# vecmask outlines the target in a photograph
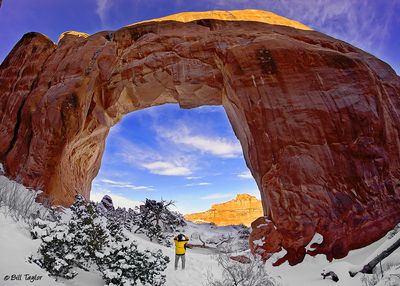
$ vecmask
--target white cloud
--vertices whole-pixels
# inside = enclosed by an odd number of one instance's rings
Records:
[[[168,130],[164,128],[158,128],[156,129],[159,135],[160,136],[167,139],[176,144],[184,145],[188,147],[199,151],[205,153],[225,158],[231,158],[238,157],[242,156],[242,151],[240,143],[237,139],[231,139],[220,137],[216,137],[196,134],[185,125],[181,124],[182,125],[172,130]]]
[[[95,190],[91,192],[90,196],[90,200],[94,201],[95,202],[100,202],[105,195],[109,195],[112,198],[114,207],[129,208],[135,208],[135,206],[138,206],[142,204],[141,202],[132,200],[120,195],[113,194],[108,190],[105,189],[101,190]]]
[[[191,170],[185,167],[174,164],[176,163],[170,162],[161,161],[157,161],[155,162],[146,163],[142,164],[142,168],[143,167],[151,172],[151,173],[160,175],[171,176],[184,176],[192,174]]]
[[[249,170],[245,171],[244,171],[236,175],[239,177],[245,179],[253,179],[253,177],[250,171]]]
[[[215,193],[213,194],[212,194],[205,196],[204,196],[199,199],[206,200],[210,200],[226,198],[233,198],[233,195],[231,194]]]
[[[388,15],[382,18],[377,14],[376,5],[375,1],[368,3],[368,1],[349,1],[345,0],[333,1],[323,1],[319,0],[303,1],[297,5],[293,5],[292,1],[284,0],[282,2],[283,10],[288,17],[295,18],[306,24],[310,25],[314,28],[330,35],[347,41],[363,48],[370,49],[379,49],[380,41],[387,36],[387,30],[389,21],[392,17],[390,9],[385,11]]]
[[[102,22],[103,24],[105,21],[106,15],[111,4],[111,1],[107,0],[96,0],[96,14],[98,15]]]
[[[132,184],[128,182],[124,182],[116,181],[108,179],[96,179],[93,184],[94,186],[99,187],[106,187],[115,188],[128,189],[137,191],[138,190],[143,190],[152,191],[154,190],[153,186],[137,186]]]
[[[211,183],[207,182],[202,182],[198,183],[191,183],[184,185],[189,187],[194,186],[204,186],[211,185]]]
[[[204,177],[198,176],[187,176],[189,177],[185,177],[185,179],[190,180],[195,180],[203,178]]]
[[[382,1],[368,0],[360,1],[338,0],[333,1],[319,0],[267,0],[263,1],[255,0],[237,0],[233,1],[225,0],[207,0],[215,9],[245,9],[250,7],[256,9],[260,9],[270,11],[291,19],[296,20],[316,30],[348,42],[358,47],[369,51],[379,55],[388,37],[389,28],[398,17],[398,12],[399,1]]]
[[[168,176],[186,176],[191,175],[196,164],[196,158],[190,155],[181,152],[169,146],[167,147],[164,145],[157,151],[148,147],[135,145],[124,139],[120,138],[120,146],[122,146],[122,150],[118,155],[122,160],[139,168],[145,169],[146,170],[153,174]]]
[[[207,153],[221,157],[231,158],[234,157],[239,157],[242,153],[241,147],[239,143],[234,142],[230,142],[223,138],[214,138],[196,135],[192,136],[189,135],[187,136],[176,137],[174,141],[178,143],[184,144],[192,147],[202,152]]]

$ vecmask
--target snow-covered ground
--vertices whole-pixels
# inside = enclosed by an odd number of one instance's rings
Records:
[[[78,276],[71,280],[56,281],[48,276],[46,272],[35,264],[28,262],[28,257],[37,252],[41,239],[32,240],[30,235],[28,224],[14,219],[9,215],[6,207],[2,206],[0,210],[0,285],[51,285],[100,286],[104,284],[99,273],[78,270]],[[370,256],[388,246],[388,238],[384,238],[362,249],[352,251],[346,258],[329,263],[322,254],[315,257],[307,256],[303,262],[295,266],[290,266],[286,263],[278,267],[273,267],[268,260],[265,266],[266,271],[285,286],[319,286],[330,285],[371,286],[362,281],[367,278],[372,279],[372,275],[359,274],[352,279],[347,272],[356,266],[367,262]],[[174,248],[166,247],[150,241],[142,235],[127,232],[128,237],[136,241],[140,249],[146,248],[151,250],[162,249],[163,253],[170,257],[170,262],[165,272],[167,286],[203,286],[206,282],[206,277],[210,274],[217,278],[221,276],[222,270],[217,263],[215,252],[211,249],[196,248],[188,249],[186,257],[186,269],[174,271]],[[212,241],[238,234],[238,227],[229,226],[223,227],[218,227],[208,224],[198,225],[189,222],[183,231],[192,238],[190,243],[201,244],[201,240],[206,241]],[[398,264],[387,271],[384,278],[376,286],[400,286],[400,248],[383,261],[384,268],[389,264]],[[325,269],[335,271],[340,280],[336,283],[329,279],[322,280],[321,272]],[[30,192],[17,183],[18,188],[9,187],[12,182],[0,175],[0,183],[19,192]],[[316,236],[316,241],[321,241],[322,237]],[[395,239],[400,238],[400,233],[392,238]]]
[[[0,209],[0,285],[76,285],[99,286],[104,284],[99,274],[80,271],[78,276],[72,280],[65,280],[58,282],[47,276],[46,272],[34,264],[27,262],[27,257],[36,252],[41,240],[31,240],[26,224],[16,221],[4,215],[4,209]],[[280,277],[283,285],[292,286],[349,285],[353,286],[363,285],[361,281],[363,274],[358,274],[355,278],[351,278],[347,272],[350,266],[356,264],[361,264],[377,249],[385,242],[386,237],[364,248],[353,251],[346,258],[329,263],[322,255],[315,257],[307,257],[303,263],[292,267],[286,264],[273,268],[268,262],[266,266],[267,271],[274,277]],[[221,270],[218,266],[213,254],[198,248],[188,250],[186,270],[173,270],[174,250],[149,241],[140,235],[130,234],[131,238],[136,240],[141,248],[156,249],[161,248],[171,259],[166,272],[167,281],[166,285],[171,286],[203,286],[209,272],[217,276],[221,276]],[[340,280],[336,283],[329,279],[323,280],[319,273],[327,267],[336,271]],[[42,278],[32,283],[25,280],[25,274],[42,276]],[[210,236],[210,226],[194,226],[197,231],[206,235],[205,230]],[[23,274],[20,281],[16,280],[5,280],[6,276],[14,275]],[[400,277],[393,275],[392,284],[381,284],[384,285],[400,285]],[[400,254],[398,251],[387,258],[393,257],[398,258]],[[233,230],[226,226],[223,230],[228,232]],[[218,232],[223,231],[215,227],[212,228]]]
[[[26,224],[20,222],[16,222],[9,217],[4,216],[3,209],[0,209],[0,285],[54,285],[95,286],[105,285],[100,275],[81,271],[75,279],[56,282],[51,278],[47,276],[46,272],[35,264],[27,263],[27,257],[36,252],[41,240],[32,240],[28,230]],[[140,248],[157,249],[162,249],[164,254],[169,256],[171,260],[166,271],[167,281],[165,285],[170,286],[187,285],[202,285],[208,272],[218,273],[217,263],[210,254],[201,249],[189,250],[186,259],[186,269],[174,271],[174,249],[161,246],[145,239],[140,235],[130,234],[131,238],[136,240]],[[37,275],[42,276],[41,280],[38,280],[33,283],[25,280],[24,274]],[[10,276],[14,274],[23,274],[21,281],[4,280],[6,276]]]

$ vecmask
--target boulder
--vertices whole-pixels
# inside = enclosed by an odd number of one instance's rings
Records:
[[[105,195],[97,206],[97,207],[102,213],[106,213],[106,212],[115,210],[111,196]]]

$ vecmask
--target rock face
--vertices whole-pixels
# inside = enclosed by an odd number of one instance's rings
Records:
[[[246,161],[260,189],[265,216],[255,228],[263,231],[262,244],[250,246],[265,257],[283,248],[288,252],[283,259],[293,264],[303,261],[305,247],[317,231],[325,238],[313,253],[325,253],[329,259],[343,257],[352,249],[364,246],[380,238],[400,220],[400,137],[400,79],[388,65],[369,54],[346,43],[317,32],[308,30],[305,26],[270,13],[259,11],[236,11],[182,15],[125,27],[115,31],[106,31],[91,35],[68,32],[62,35],[57,45],[41,34],[29,32],[19,41],[0,67],[0,159],[8,176],[28,186],[41,189],[58,204],[69,205],[78,192],[89,198],[91,182],[98,172],[108,130],[127,113],[165,103],[178,103],[183,109],[205,105],[223,105],[243,149]]]
[[[98,209],[103,213],[105,213],[109,211],[113,211],[115,209],[113,203],[111,196],[105,195],[97,206]]]
[[[249,227],[253,221],[259,217],[263,215],[263,211],[261,201],[255,197],[247,194],[238,194],[235,199],[229,201],[224,203],[216,204],[212,205],[211,209],[204,212],[198,213],[189,214],[184,216],[185,219],[194,222],[210,222],[220,226],[232,225],[236,225],[243,224]]]

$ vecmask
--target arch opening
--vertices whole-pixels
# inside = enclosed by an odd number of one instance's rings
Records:
[[[224,202],[235,198],[237,194],[246,194],[260,198],[260,193],[254,179],[245,164],[241,147],[239,142],[235,136],[222,106],[207,106],[191,109],[181,109],[177,104],[165,104],[165,105],[148,108],[128,114],[119,122],[113,126],[106,140],[106,145],[99,173],[92,183],[91,198],[98,201],[106,194],[115,198],[116,205],[129,207],[147,198],[154,199],[164,199],[176,201],[177,210],[184,214],[204,212],[210,208],[211,204]],[[263,214],[260,208],[241,218],[232,216],[232,221],[236,220],[238,224],[243,223],[248,225]],[[231,219],[222,217],[218,220],[223,224],[227,224]]]

